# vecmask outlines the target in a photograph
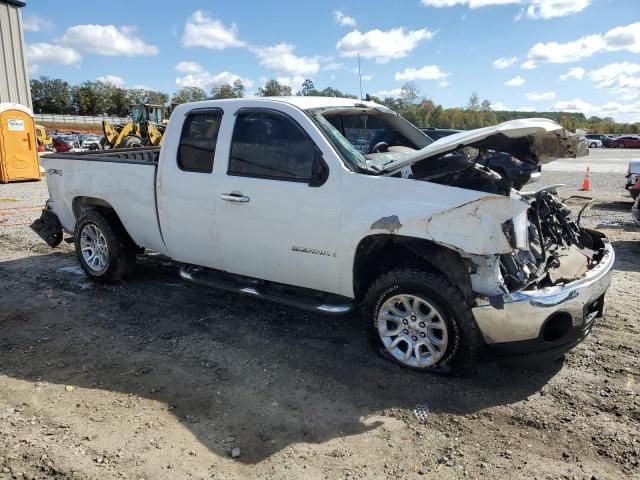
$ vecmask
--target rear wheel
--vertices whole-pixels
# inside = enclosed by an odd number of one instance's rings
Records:
[[[592,143],[588,146],[591,148],[597,148],[597,144],[596,143]]]
[[[370,288],[363,303],[362,314],[368,326],[373,347],[384,357],[406,367],[418,370],[446,373],[467,373],[474,370],[484,345],[481,334],[469,307],[460,291],[441,275],[416,269],[407,268],[394,270],[379,277]]]
[[[618,148],[625,148],[625,147],[624,143],[619,143],[618,146]]]
[[[104,283],[112,283],[125,279],[133,268],[136,258],[136,246],[131,239],[120,222],[114,214],[91,209],[84,212],[77,221],[74,236],[74,241],[76,253],[81,266],[87,275],[93,280]]]

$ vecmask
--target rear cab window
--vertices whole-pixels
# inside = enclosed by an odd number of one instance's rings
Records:
[[[205,111],[195,111],[188,114],[183,125],[177,156],[177,162],[178,166],[181,170],[189,172],[208,173],[212,173],[218,135],[223,114],[222,110],[218,109],[210,109]]]

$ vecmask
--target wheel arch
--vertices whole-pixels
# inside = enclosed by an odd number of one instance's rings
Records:
[[[379,275],[400,265],[413,263],[444,276],[460,289],[466,300],[470,303],[473,297],[470,275],[465,262],[459,254],[451,249],[426,239],[388,234],[373,234],[365,237],[359,242],[354,259],[353,270],[353,291],[356,299],[362,299],[369,288]]]
[[[111,210],[117,217],[117,214],[114,208],[110,203],[105,200],[96,197],[84,196],[78,196],[73,199],[72,204],[72,209],[76,222],[80,217],[84,211],[90,208],[95,208],[103,210]]]
[[[72,202],[72,208],[75,219],[75,223],[77,223],[83,213],[89,209],[97,209],[107,214],[110,219],[118,224],[128,236],[132,243],[134,243],[122,220],[113,206],[107,201],[101,198],[86,196],[76,196]]]

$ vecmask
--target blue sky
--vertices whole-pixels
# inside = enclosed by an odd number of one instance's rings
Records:
[[[209,90],[212,86],[241,77],[253,92],[270,77],[290,84],[295,92],[304,78],[312,78],[318,88],[330,86],[358,95],[357,62],[355,56],[360,51],[364,93],[395,95],[406,80],[414,81],[422,95],[446,106],[463,106],[473,90],[497,106],[512,109],[581,111],[588,115],[612,116],[618,120],[640,121],[640,0],[395,0],[305,2],[281,0],[276,4],[211,0],[186,0],[181,2],[157,3],[112,0],[107,8],[79,0],[52,1],[28,0],[23,15],[31,76],[47,75],[76,83],[86,80],[107,79],[125,87],[147,87],[171,93],[184,85],[197,85]]]

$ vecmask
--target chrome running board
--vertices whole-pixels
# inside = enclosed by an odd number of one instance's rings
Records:
[[[355,304],[347,298],[306,289],[268,282],[256,279],[252,279],[193,265],[183,265],[180,270],[180,277],[190,282],[230,292],[237,293],[294,307],[329,315],[340,315],[348,313],[354,309]]]

